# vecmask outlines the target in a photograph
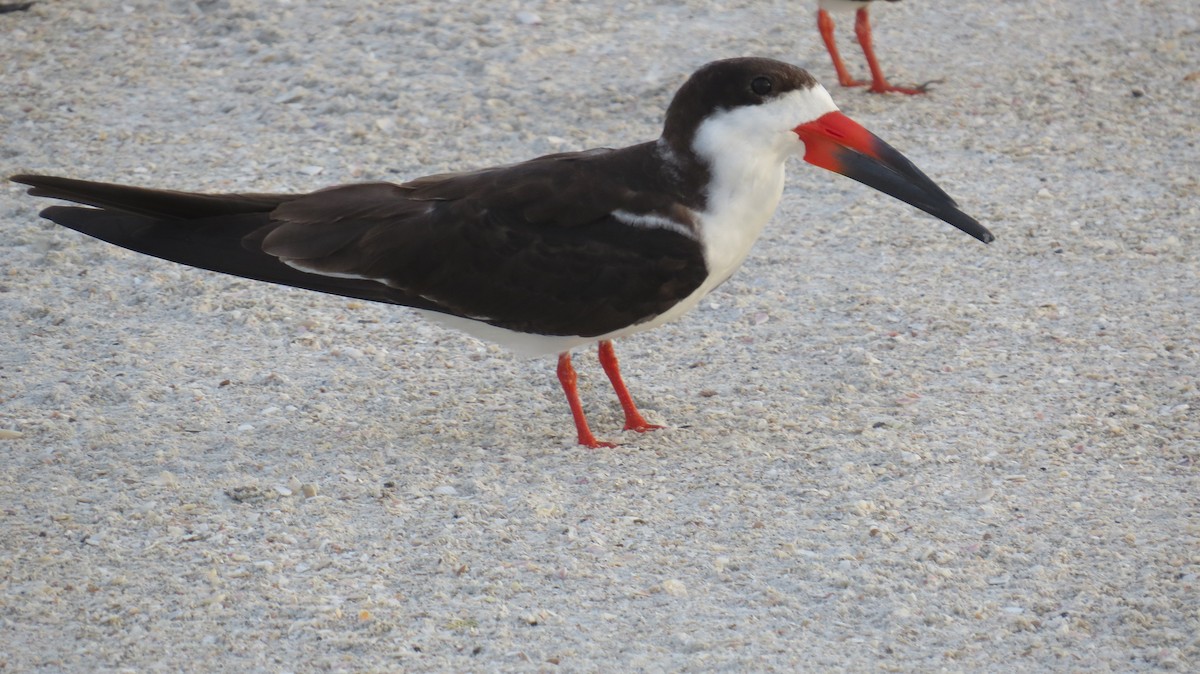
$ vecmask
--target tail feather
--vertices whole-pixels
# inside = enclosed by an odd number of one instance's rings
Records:
[[[133,251],[206,270],[353,298],[425,308],[429,303],[372,280],[324,276],[301,271],[262,251],[262,240],[279,224],[271,220],[271,212],[295,195],[267,194],[202,194],[151,189],[46,176],[18,175],[11,180],[34,187],[29,193],[93,206],[50,206],[39,215],[62,226]]]
[[[41,216],[65,227],[133,251],[200,268],[254,278],[260,276],[276,263],[286,268],[274,258],[243,244],[243,240],[269,223],[267,214],[257,213],[185,220],[152,217],[102,209],[66,206],[53,206],[42,210]]]
[[[190,219],[257,212],[265,214],[293,196],[281,194],[205,194],[153,189],[51,176],[21,174],[10,177],[12,181],[31,186],[30,195],[55,198],[108,210],[155,217]]]

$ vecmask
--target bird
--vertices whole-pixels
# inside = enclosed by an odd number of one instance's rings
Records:
[[[416,178],[404,183],[370,182],[341,185],[301,194],[180,192],[43,175],[14,175],[11,180],[29,186],[31,195],[74,202],[45,208],[39,215],[58,224],[127,249],[198,268],[347,297],[411,307],[426,316],[527,356],[558,354],[557,375],[571,410],[578,444],[590,448],[616,446],[595,437],[584,414],[570,350],[597,342],[599,360],[624,411],[626,430],[645,432],[659,428],[641,415],[621,376],[613,341],[678,318],[728,279],[743,263],[783,195],[785,161],[792,156],[856,180],[910,204],[987,244],[995,238],[901,153],[839,111],[826,89],[802,68],[769,58],[741,57],[711,62],[699,68],[680,86],[668,106],[660,138],[617,149],[600,149],[552,154],[513,164]]]
[[[917,95],[927,93],[927,88],[932,82],[912,87],[903,87],[890,84],[885,77],[874,52],[872,33],[868,10],[869,4],[874,0],[818,0],[818,27],[828,52],[832,60],[840,86],[848,87],[863,86],[866,82],[852,78],[840,56],[836,43],[834,33],[835,24],[830,12],[856,13],[855,33],[866,58],[871,75],[871,82],[867,90],[872,93],[887,93],[892,92],[910,95]],[[886,0],[894,3],[900,0]]]

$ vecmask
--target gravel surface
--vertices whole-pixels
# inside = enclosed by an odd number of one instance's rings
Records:
[[[532,671],[1196,671],[1200,666],[1200,344],[1200,241],[1200,19],[1193,0],[910,0],[875,11],[877,51],[895,84],[943,79],[928,97],[876,96],[830,86],[843,110],[902,150],[999,236],[990,247],[862,186],[795,161],[780,210],[742,271],[683,320],[617,344],[629,385],[650,420],[669,427],[646,436],[620,433],[621,411],[590,351],[576,353],[583,397],[597,436],[623,442],[617,449],[580,450],[549,359],[525,361],[394,308],[243,281],[127,253],[36,218],[45,203],[5,183],[0,202],[0,671]],[[0,169],[197,190],[298,191],[358,180],[398,179],[656,137],[668,98],[691,70],[715,58],[755,54],[790,60],[833,82],[810,2],[318,2],[46,0],[0,18]],[[838,29],[852,71],[866,72],[846,18]]]

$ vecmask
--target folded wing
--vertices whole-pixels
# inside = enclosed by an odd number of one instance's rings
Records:
[[[669,214],[677,206],[661,193],[633,194],[622,183],[578,179],[592,161],[608,159],[606,150],[564,155],[554,155],[507,167],[424,178],[406,184],[368,183],[335,187],[303,195],[259,194],[195,194],[40,176],[15,176],[12,180],[33,186],[31,193],[95,207],[53,206],[41,215],[61,225],[138,252],[208,270],[344,296],[409,306],[470,318],[512,330],[542,334],[596,336],[653,318],[692,292],[705,278],[701,245],[668,229],[624,226],[610,215],[617,207]]]

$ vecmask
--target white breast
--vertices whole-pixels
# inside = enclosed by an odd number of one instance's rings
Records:
[[[780,201],[784,184],[784,163],[789,156],[803,153],[804,147],[792,128],[838,109],[824,88],[817,84],[813,89],[794,91],[762,105],[742,107],[714,115],[699,126],[693,148],[698,155],[708,160],[712,175],[707,194],[707,208],[698,217],[709,277],[697,292],[670,313],[672,318],[693,307],[702,297],[728,279],[743,263]]]

